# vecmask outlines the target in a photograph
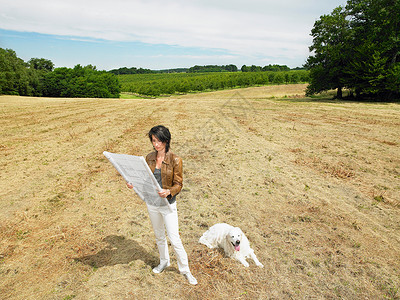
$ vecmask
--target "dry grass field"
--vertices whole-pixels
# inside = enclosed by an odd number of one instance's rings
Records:
[[[177,96],[157,99],[59,99],[0,96],[0,298],[8,299],[400,299],[400,105],[395,103],[373,103],[343,102],[304,98],[304,85],[261,87]],[[184,159],[184,187],[178,198],[178,207],[181,237],[188,253],[192,272],[200,283],[191,287],[178,271],[174,254],[171,266],[160,275],[153,274],[151,270],[158,262],[158,253],[145,204],[125,184],[123,180],[102,154],[106,151],[144,156],[153,149],[146,135],[151,126],[160,124],[168,126],[173,134],[172,149]],[[251,260],[249,269],[224,256],[221,251],[208,249],[197,241],[208,227],[220,221],[242,227],[264,268],[258,268]]]

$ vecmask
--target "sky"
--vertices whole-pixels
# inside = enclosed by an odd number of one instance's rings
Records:
[[[27,61],[31,58],[48,58],[58,67],[72,67],[78,64],[95,66],[100,70],[108,70],[123,67],[138,67],[156,70],[162,69],[190,67],[196,65],[221,65],[234,64],[239,68],[243,65],[254,65],[263,66],[271,64],[287,65],[292,68],[302,66],[309,55],[308,47],[312,44],[311,30],[315,21],[325,14],[330,14],[335,7],[346,5],[346,0],[185,0],[7,0],[0,0],[0,48],[8,48],[14,50],[20,58]]]

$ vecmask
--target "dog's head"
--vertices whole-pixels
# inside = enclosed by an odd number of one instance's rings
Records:
[[[228,240],[232,245],[236,251],[240,251],[240,244],[242,236],[242,232],[239,227],[234,227],[236,228],[231,229],[228,234],[227,237]]]

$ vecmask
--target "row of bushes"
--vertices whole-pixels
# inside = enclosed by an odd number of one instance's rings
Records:
[[[207,73],[203,74],[195,73],[173,74],[155,74],[133,75],[120,75],[119,79],[121,83],[121,92],[127,92],[134,93],[142,95],[157,96],[165,94],[196,92],[242,87],[247,87],[259,85],[276,84],[283,84],[308,82],[309,76],[307,71],[301,70],[299,71],[277,72],[239,72]]]

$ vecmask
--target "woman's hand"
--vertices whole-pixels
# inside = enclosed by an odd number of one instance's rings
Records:
[[[132,184],[127,182],[126,184],[129,189],[133,189],[133,185]]]
[[[163,198],[165,198],[172,193],[170,191],[169,189],[162,189],[159,193],[158,191],[159,196]]]

